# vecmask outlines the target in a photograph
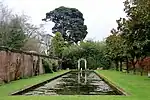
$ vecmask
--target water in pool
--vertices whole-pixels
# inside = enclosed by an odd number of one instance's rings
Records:
[[[99,77],[95,72],[91,71],[74,71],[72,72],[71,72],[50,82],[45,84],[45,85],[39,87],[30,91],[30,92],[25,93],[22,95],[120,95],[115,91],[117,90],[114,90]]]

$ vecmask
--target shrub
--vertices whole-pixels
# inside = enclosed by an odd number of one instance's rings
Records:
[[[43,59],[42,62],[43,66],[45,70],[45,73],[52,73],[53,72],[52,67],[52,65],[48,59]]]
[[[58,61],[59,60],[51,60],[52,68],[52,69],[54,72],[58,71],[59,66]]]
[[[103,42],[85,41],[87,42],[81,42],[80,45],[72,45],[64,48],[63,53],[63,57],[67,59],[71,59],[69,60],[68,60],[63,64],[66,65],[62,68],[68,68],[72,69],[73,68],[77,68],[77,61],[81,58],[85,58],[87,61],[87,68],[91,69],[95,69],[103,67],[103,69],[109,69],[110,67],[110,60],[109,58],[104,55],[106,55],[104,51],[106,51],[105,43]],[[84,67],[84,63],[81,62],[81,67]]]

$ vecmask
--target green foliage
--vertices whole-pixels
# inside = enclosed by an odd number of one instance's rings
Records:
[[[125,11],[127,14],[128,19],[123,22],[120,19],[118,23],[120,22],[121,24],[118,25],[119,28],[117,28],[123,32],[123,35],[127,42],[129,46],[131,46],[133,50],[132,52],[134,51],[135,55],[137,58],[143,55],[148,55],[145,53],[149,52],[148,47],[149,49],[150,39],[150,34],[149,36],[150,30],[149,31],[150,23],[150,6],[149,8],[150,1],[148,0],[133,0],[129,2],[130,1],[126,0],[125,3]]]
[[[4,46],[8,48],[17,49],[19,49],[27,51],[35,51],[40,52],[40,41],[39,34],[44,33],[41,31],[41,27],[42,26],[38,27],[30,23],[28,23],[29,17],[25,15],[19,15],[12,13],[12,10],[10,9],[8,9],[8,7],[2,4],[4,3],[0,2],[0,15],[1,13],[0,20],[0,46]]]
[[[10,22],[5,24],[1,25],[0,30],[0,39],[1,43],[0,41],[0,46],[3,46],[12,48],[19,49],[23,47],[25,42],[26,36],[24,33],[22,26],[21,26],[22,24],[20,20],[19,16],[15,16],[14,18],[10,19]]]
[[[50,19],[50,21],[54,22],[55,24],[56,25],[52,28],[53,32],[53,33],[60,32],[65,40],[70,42],[74,42],[77,43],[85,38],[87,34],[87,27],[88,26],[84,25],[84,20],[83,15],[78,9],[74,8],[70,8],[61,6],[61,7],[54,9],[54,10],[47,13],[46,14],[46,18],[42,20],[45,20],[46,21]]]
[[[80,45],[72,45],[68,47],[65,47],[63,53],[63,57],[66,58],[70,59],[69,63],[70,61],[70,64],[69,65],[75,66],[72,68],[77,68],[77,61],[81,58],[85,58],[87,61],[87,67],[90,69],[95,69],[99,67],[103,67],[104,69],[108,69],[109,67],[109,62],[110,62],[108,58],[104,56],[106,55],[105,54],[104,52],[106,48],[105,47],[105,43],[103,42],[99,42],[88,41],[84,42],[81,42]],[[68,66],[69,67],[70,69],[70,66]],[[82,67],[82,64],[81,65]]]
[[[61,58],[62,56],[62,52],[65,45],[64,39],[63,38],[61,34],[62,33],[56,32],[55,37],[53,37],[52,42],[52,44],[50,48],[52,48],[50,50],[52,54],[56,56]]]
[[[52,67],[52,65],[48,59],[43,59],[42,62],[43,66],[45,70],[45,73],[52,73],[53,72]]]
[[[77,45],[71,45],[67,47],[64,47],[63,53],[62,54],[64,59],[68,59],[64,62],[62,63],[66,64],[62,67],[69,68],[76,68],[77,64],[77,62],[76,64],[77,60],[81,57],[80,53],[81,55],[81,50],[79,46]]]
[[[53,71],[56,72],[58,71],[58,63],[54,62],[53,64],[52,62]]]
[[[42,61],[43,66],[45,69],[45,73],[49,73],[56,72],[58,69],[58,65],[59,67],[58,62],[59,61],[52,59],[43,59],[43,63]]]
[[[132,66],[134,70],[134,74],[136,69],[135,66],[137,62],[137,61],[142,60],[147,56],[149,55],[150,36],[149,32],[150,34],[150,9],[149,4],[150,6],[150,1],[148,0],[125,0],[124,4],[125,8],[124,10],[127,15],[127,18],[120,18],[120,19],[116,21],[118,25],[117,30],[114,29],[111,31],[112,35],[111,35],[106,39],[107,51],[107,56],[111,58],[113,62],[114,61],[115,61],[117,67],[119,62],[126,61],[127,65],[127,70],[128,68],[128,63],[131,62],[132,62]],[[116,68],[117,70],[118,68],[116,67]],[[122,65],[121,63],[120,65]]]

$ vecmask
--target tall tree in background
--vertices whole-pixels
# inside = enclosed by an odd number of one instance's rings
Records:
[[[88,26],[84,25],[84,20],[83,15],[78,9],[74,8],[69,8],[61,6],[61,7],[54,9],[54,10],[47,13],[46,14],[46,18],[42,20],[48,21],[46,20],[49,20],[55,23],[55,25],[52,29],[53,33],[60,32],[65,40],[71,42],[78,43],[78,41],[81,41],[86,37],[87,33],[87,27]]]
[[[0,35],[0,46],[4,46],[10,48],[20,49],[26,51],[35,51],[40,52],[45,50],[45,48],[41,48],[41,44],[44,45],[46,44],[45,41],[41,40],[43,39],[44,27],[42,25],[38,26],[34,25],[33,24],[29,22],[29,17],[23,14],[21,15],[14,14],[12,10],[7,7],[7,6],[2,3],[4,2],[0,2]]]
[[[111,31],[112,35],[111,34],[108,38],[107,36],[106,42],[106,46],[107,48],[106,53],[107,51],[106,55],[110,58],[111,58],[111,60],[115,62],[116,66],[115,64],[116,70],[117,70],[121,69],[119,70],[122,71],[122,64],[125,59],[126,55],[127,57],[127,51],[126,53],[127,49],[127,45],[125,44],[125,40],[126,39],[122,38],[121,33],[120,33],[114,29]]]
[[[140,59],[142,61],[148,54],[149,50],[150,40],[150,21],[150,1],[148,0],[134,0],[130,1],[126,0],[124,3],[125,7],[125,9],[124,9],[127,14],[127,20],[123,19],[118,21],[118,29],[123,33],[122,35],[126,40],[127,45],[129,46],[128,52],[130,55],[133,68],[135,74],[136,70],[135,65]]]
[[[21,49],[19,48],[23,47],[24,43],[25,43],[26,35],[24,33],[22,25],[23,25],[23,20],[21,16],[16,15],[12,14],[12,11],[10,10],[5,6],[1,3],[0,4],[0,14],[1,12],[0,21],[0,46],[3,46],[12,48]]]
[[[62,52],[65,45],[64,39],[63,38],[61,34],[62,33],[57,32],[56,33],[55,37],[53,37],[52,42],[50,49],[50,56],[52,53],[52,55],[62,58]]]
[[[113,30],[112,29],[112,35],[107,38],[106,43],[107,43],[109,52],[108,53],[114,58],[119,57],[119,58],[121,57],[119,52],[121,51],[122,57],[126,59],[127,65],[127,70],[128,68],[128,60],[132,65],[131,69],[133,69],[134,74],[136,71],[136,63],[143,60],[147,55],[148,57],[150,46],[150,24],[150,1],[148,0],[125,0],[124,4],[125,8],[124,10],[127,15],[126,18],[119,18],[121,19],[117,20],[118,28],[117,26],[117,31]],[[119,39],[119,36],[121,40],[117,40]],[[114,34],[113,33],[116,33],[116,35]],[[118,41],[119,42],[115,42],[116,41]]]

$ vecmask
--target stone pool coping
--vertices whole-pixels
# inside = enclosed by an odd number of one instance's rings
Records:
[[[20,95],[24,93],[28,92],[32,89],[38,88],[40,86],[45,84],[58,78],[71,72],[72,71],[68,71],[62,74],[58,75],[46,80],[39,83],[28,86],[22,89],[16,91],[8,95],[12,96],[19,95]]]
[[[126,92],[126,91],[115,84],[106,77],[105,76],[100,74],[96,71],[94,71],[95,73],[96,74],[103,80],[110,86],[111,86],[111,88],[115,89],[118,93],[123,94],[125,96],[129,96],[130,94]],[[120,96],[121,96],[121,95],[120,94]]]

